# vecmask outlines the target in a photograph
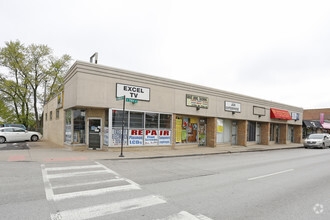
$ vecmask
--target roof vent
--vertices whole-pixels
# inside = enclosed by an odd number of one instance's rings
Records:
[[[98,58],[98,52],[95,52],[90,58],[90,63],[93,63],[93,57],[95,61],[95,64],[97,64]]]

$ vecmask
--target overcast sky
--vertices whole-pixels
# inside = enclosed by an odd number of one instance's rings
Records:
[[[89,61],[89,57],[95,52],[99,53],[99,64],[140,72],[220,89],[305,108],[330,108],[330,0],[312,0],[308,1],[298,0],[255,1],[205,0],[195,1],[171,0],[120,0],[116,1],[106,0],[75,1],[67,0],[41,1],[29,0],[0,0],[0,18],[1,22],[0,47],[7,41],[18,39],[26,45],[33,43],[38,44],[46,44],[54,50],[55,55],[60,56],[66,53],[72,56],[74,60]]]

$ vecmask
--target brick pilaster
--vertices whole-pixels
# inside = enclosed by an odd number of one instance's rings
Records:
[[[211,118],[207,118],[207,132],[206,136],[207,144],[208,147],[216,147],[216,139],[217,131],[216,133],[217,125],[217,118],[213,117]]]
[[[293,130],[294,136],[294,143],[302,143],[302,125],[295,125],[293,126],[294,132]]]
[[[280,124],[279,127],[279,133],[280,133],[279,137],[280,135],[279,140],[279,144],[287,144],[287,135],[288,125],[286,124]]]
[[[238,121],[237,122],[237,144],[243,146],[247,146],[247,121],[245,120],[240,120]]]
[[[261,143],[259,144],[265,145],[269,145],[270,133],[270,123],[268,122],[264,122],[262,123],[261,124]]]
[[[175,149],[176,139],[176,114],[173,114],[172,117],[172,142],[171,149]]]

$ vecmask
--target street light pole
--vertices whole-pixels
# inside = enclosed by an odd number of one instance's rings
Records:
[[[122,130],[121,145],[121,155],[120,153],[119,157],[124,157],[123,152],[123,147],[124,137],[124,133],[125,117],[125,103],[126,99],[124,94],[123,98],[124,96],[123,103],[123,110],[122,125]]]

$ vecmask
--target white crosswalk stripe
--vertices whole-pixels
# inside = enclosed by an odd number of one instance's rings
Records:
[[[193,215],[188,212],[184,211],[182,211],[176,214],[172,215],[171,215],[167,217],[162,219],[157,219],[160,220],[213,220],[205,216],[200,214],[196,215]]]
[[[140,185],[131,180],[127,179],[100,163],[96,162],[92,165],[70,166],[46,167],[46,165],[41,165],[42,175],[45,187],[46,197],[51,206],[51,220],[82,219],[88,219],[101,217],[145,208],[168,203],[165,199],[159,196],[153,195],[139,195],[134,198],[123,199],[119,196],[120,201],[112,201],[94,205],[92,204],[86,207],[85,203],[79,203],[79,198],[96,198],[101,197],[107,194],[113,193],[135,192],[141,190]],[[164,220],[212,220],[204,215],[193,215],[185,211],[180,212],[161,219]],[[69,201],[71,208],[64,206],[66,208],[58,208],[64,201]],[[109,200],[108,197],[105,201]],[[85,207],[79,207],[83,205]]]
[[[83,208],[72,210],[64,211],[60,213],[62,219],[64,220],[69,219],[67,220],[72,220],[87,219],[99,217],[116,213],[121,212],[137,209],[143,208],[164,203],[166,203],[166,201],[156,196],[147,196],[145,197],[132,199],[130,200],[126,200],[115,203],[105,204]]]

